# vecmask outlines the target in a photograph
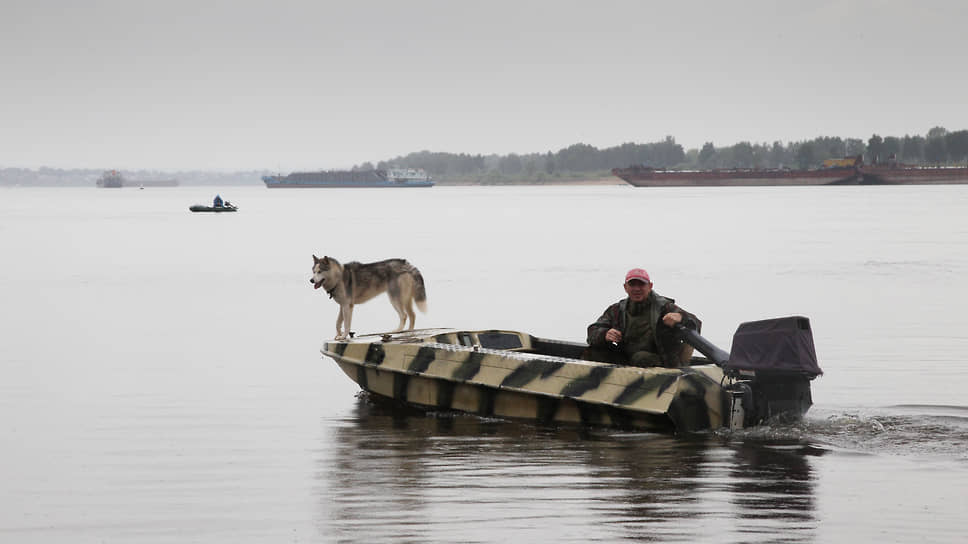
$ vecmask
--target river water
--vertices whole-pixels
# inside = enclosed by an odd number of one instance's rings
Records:
[[[962,542],[968,505],[968,340],[963,312],[968,305],[968,186],[699,188],[647,189],[616,185],[571,187],[442,187],[415,189],[270,191],[260,187],[221,187],[216,190],[241,208],[235,214],[192,214],[187,206],[211,201],[215,187],[95,189],[9,188],[0,190],[0,331],[0,542],[612,542],[621,541],[810,542]],[[725,350],[742,321],[789,315],[810,316],[823,375],[813,383],[814,406],[802,423],[677,437],[606,429],[555,428],[454,414],[407,412],[371,402],[318,348],[335,334],[336,305],[308,283],[313,254],[349,261],[405,257],[420,268],[427,282],[429,312],[417,317],[417,326],[509,328],[566,340],[583,340],[585,327],[623,294],[620,284],[628,267],[646,267],[658,291],[704,319],[704,335]],[[397,317],[383,296],[356,309],[353,329],[373,333],[395,327]]]

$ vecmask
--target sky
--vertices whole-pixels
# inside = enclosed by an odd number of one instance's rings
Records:
[[[423,150],[472,154],[545,153],[580,142],[603,148],[629,142],[648,143],[672,136],[688,150],[709,141],[718,146],[749,142],[798,141],[824,135],[866,139],[873,135],[925,134],[933,126],[968,130],[968,2],[943,0],[741,1],[452,1],[177,1],[0,0],[0,167],[105,168],[179,170],[297,170],[346,167]]]

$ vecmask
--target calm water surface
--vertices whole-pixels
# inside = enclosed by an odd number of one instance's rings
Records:
[[[191,214],[188,205],[210,201],[216,188],[100,189],[9,188],[0,190],[0,331],[0,542],[605,542],[628,541],[795,542],[962,542],[968,501],[968,337],[962,311],[968,304],[968,187],[899,187],[644,189],[607,186],[270,191],[258,186],[216,189],[241,207],[237,214]],[[801,424],[674,437],[603,429],[553,428],[446,413],[415,413],[372,402],[318,350],[335,332],[336,305],[308,284],[313,253],[347,261],[407,257],[427,278],[429,313],[418,316],[418,326],[511,328],[560,339],[583,340],[585,326],[621,296],[624,270],[641,265],[651,272],[658,290],[703,318],[705,336],[727,350],[739,322],[791,314],[810,316],[824,376],[814,382],[814,407]],[[384,297],[356,309],[353,328],[365,333],[391,329],[397,318]]]

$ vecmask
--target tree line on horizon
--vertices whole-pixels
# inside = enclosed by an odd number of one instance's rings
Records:
[[[376,168],[404,167],[425,169],[435,180],[446,182],[469,182],[489,184],[532,182],[538,183],[572,179],[602,178],[610,176],[611,169],[637,165],[669,169],[728,169],[770,168],[817,169],[828,159],[861,156],[865,164],[882,163],[891,158],[905,164],[928,166],[962,164],[968,161],[968,130],[949,131],[939,126],[929,130],[926,135],[882,136],[873,134],[866,142],[860,139],[822,136],[809,140],[793,142],[753,143],[746,141],[719,148],[707,141],[701,148],[685,150],[671,135],[660,141],[642,144],[628,143],[602,149],[583,143],[577,143],[554,152],[524,154],[492,155],[422,151],[376,163]],[[353,167],[360,170],[375,168],[373,163],[368,162]]]
[[[793,142],[753,143],[746,141],[723,147],[707,142],[700,148],[685,150],[671,135],[658,142],[640,144],[628,143],[602,149],[583,143],[577,143],[554,152],[522,154],[495,155],[420,151],[374,164],[369,162],[354,166],[354,170],[399,167],[425,169],[437,182],[494,184],[539,183],[573,180],[610,178],[612,169],[636,165],[672,169],[774,168],[809,169],[820,167],[825,159],[861,156],[866,164],[885,162],[892,158],[904,164],[927,166],[964,165],[968,162],[968,130],[949,131],[937,125],[924,135],[882,136],[874,134],[867,140],[823,136],[808,140]],[[90,186],[102,171],[93,169],[29,168],[6,168],[0,165],[0,185]],[[182,185],[236,185],[261,184],[261,177],[269,170],[232,172],[182,171],[174,175]],[[170,173],[143,170],[125,172],[134,178],[171,177]]]

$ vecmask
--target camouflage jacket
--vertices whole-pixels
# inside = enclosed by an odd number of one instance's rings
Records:
[[[654,334],[659,356],[666,367],[678,367],[687,362],[692,354],[692,348],[682,342],[672,328],[664,325],[661,320],[666,313],[679,312],[683,317],[682,325],[699,332],[701,327],[701,321],[694,315],[676,305],[674,299],[664,297],[652,291],[648,297]],[[629,299],[626,298],[608,307],[602,315],[587,328],[587,343],[592,347],[602,347],[607,345],[605,334],[609,329],[614,328],[625,334],[627,316],[626,311]]]

